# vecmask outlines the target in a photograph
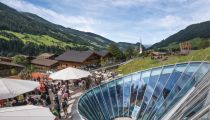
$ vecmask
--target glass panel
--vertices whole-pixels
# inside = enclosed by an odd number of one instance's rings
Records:
[[[139,109],[140,111],[140,106],[144,95],[145,89],[146,91],[147,83],[148,83],[151,71],[149,70],[147,71],[143,71],[141,77],[140,83],[141,83],[138,89],[138,93],[136,101],[136,105],[135,105],[133,110],[132,113],[131,117],[134,119],[136,119],[136,118],[138,114]]]
[[[190,81],[190,82],[194,81],[189,79],[192,77],[193,73],[197,71],[199,66],[200,66],[200,63],[190,63],[186,70],[185,71],[181,76],[181,77],[177,82],[173,88],[170,94],[165,101],[161,108],[157,111],[160,111],[156,113],[156,116],[160,117],[164,115],[162,114],[165,114],[167,109],[168,110],[170,109],[167,107],[172,106],[170,107],[174,106],[171,104],[173,100],[174,104],[175,103],[178,101],[173,99],[179,94],[179,93],[187,83],[187,81],[191,80]],[[192,88],[193,85],[189,85],[189,87],[187,87],[185,92],[182,93],[184,94],[191,88]]]
[[[105,117],[105,119],[111,119],[109,117],[109,113],[107,107],[104,103],[103,97],[101,93],[100,87],[97,87],[92,90],[95,94],[97,98],[96,98],[104,115]]]
[[[143,100],[141,104],[141,107],[139,113],[138,118],[141,118],[144,112],[144,111],[149,103],[150,100],[154,91],[156,85],[162,70],[162,68],[156,68],[154,69],[153,69],[150,76],[149,81],[147,85],[147,87],[144,94]]]
[[[84,95],[81,100],[81,102],[82,106],[86,109],[84,110],[87,111],[88,115],[89,118],[94,119],[98,119],[94,111],[93,110],[93,109],[90,105],[86,95]]]
[[[113,81],[109,83],[108,84],[110,95],[111,100],[113,109],[114,111],[115,117],[119,116],[118,115],[118,107],[117,103],[116,94],[115,81]]]
[[[90,120],[108,120],[113,119],[119,117],[130,117],[134,119],[143,120],[152,120],[161,119],[176,103],[181,100],[185,94],[194,86],[198,84],[203,77],[208,71],[210,67],[210,64],[205,62],[201,64],[200,62],[194,62],[187,64],[188,63],[166,66],[162,68],[156,68],[149,70],[132,74],[107,83],[97,87],[89,91],[82,96],[78,104],[78,110],[83,117]],[[187,109],[185,113],[182,117],[182,119],[188,119],[200,110],[204,106],[204,99],[199,99],[194,105]],[[204,95],[202,93],[202,98]]]
[[[80,113],[82,116],[83,117],[84,117],[90,120],[91,119],[92,119],[87,111],[87,108],[84,108],[82,104],[82,100],[80,100],[78,104],[78,109]]]
[[[198,76],[201,76],[197,79],[201,79],[200,80],[196,80],[194,76],[198,75],[196,74],[201,74],[199,73],[201,72],[196,72],[192,78],[185,84],[183,88],[179,93],[179,94],[176,95],[176,96],[170,104],[169,106],[168,104],[167,110],[170,110],[183,96],[195,85],[196,81],[200,81],[204,75],[207,73],[208,69],[205,69],[205,71],[202,72],[202,76],[200,75]],[[203,67],[207,68],[207,66],[210,67],[209,65],[203,64],[202,64],[199,69],[198,71],[202,70],[203,69],[204,70]],[[164,113],[162,113],[161,115],[162,117]],[[196,70],[199,68],[194,68]]]
[[[129,112],[130,100],[130,95],[131,89],[130,91],[131,87],[130,89],[131,81],[131,75],[123,78],[124,80],[124,87],[123,94],[124,92],[123,96],[124,94],[123,99],[123,105],[124,111],[123,116],[127,116],[128,117],[129,116]]]
[[[132,77],[131,90],[130,105],[130,109],[129,116],[131,116],[133,110],[135,105],[137,94],[139,85],[140,87],[142,82],[140,82],[141,74],[141,72],[138,73],[132,75]]]
[[[172,74],[171,74],[169,79],[163,89],[163,90],[160,95],[155,105],[149,114],[148,120],[149,119],[153,119],[150,117],[154,117],[153,116],[160,107],[170,92],[178,79],[179,79],[182,73],[186,68],[187,64],[179,64],[175,66],[175,69],[174,69]]]
[[[151,71],[150,70],[148,71],[143,71],[142,74],[141,79],[140,83],[141,81],[141,86],[139,86],[137,99],[136,104],[137,105],[140,107],[143,97],[145,91],[147,86],[147,82],[148,83]]]
[[[89,100],[93,107],[93,111],[94,110],[96,115],[98,119],[104,119],[103,114],[100,107],[99,106],[99,105],[96,99],[94,94],[90,91],[89,91],[85,94],[87,95]]]
[[[143,116],[143,119],[146,119],[148,116],[150,112],[154,106],[162,91],[170,76],[174,69],[174,66],[167,66],[165,67],[164,67],[159,79],[159,80],[156,86],[150,102],[149,105],[148,105],[146,110]]]
[[[114,117],[113,110],[112,106],[111,99],[109,96],[109,92],[107,86],[107,84],[103,84],[102,86],[101,84],[101,90],[103,94],[104,99],[106,103],[107,107],[109,111],[110,117],[112,120]]]
[[[116,90],[117,94],[118,104],[119,116],[123,116],[123,79],[120,79],[116,80]]]
[[[197,85],[198,83],[201,79],[208,71],[210,67],[210,64],[208,63],[202,63],[201,67],[199,69],[196,73],[195,76],[195,81]]]

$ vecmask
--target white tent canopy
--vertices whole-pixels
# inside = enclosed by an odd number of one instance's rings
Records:
[[[22,94],[33,90],[39,86],[39,83],[37,82],[26,80],[18,80],[14,79],[0,78],[0,100],[3,99],[5,99],[15,97]]]
[[[0,108],[0,120],[54,120],[55,118],[55,116],[50,112],[49,108],[45,107],[36,106],[30,105],[25,105],[25,106],[9,107],[4,108]]]
[[[71,80],[84,78],[89,76],[90,74],[90,72],[75,68],[69,67],[68,68],[61,70],[51,74],[50,75],[49,77],[53,79],[54,80]]]

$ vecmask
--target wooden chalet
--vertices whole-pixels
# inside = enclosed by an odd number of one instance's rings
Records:
[[[60,65],[59,66],[60,69],[68,67],[76,67],[76,68],[80,67],[84,67],[84,68],[88,66],[96,66],[100,64],[100,62],[101,56],[92,51],[83,51],[69,50],[55,58],[55,60],[58,60]]]
[[[97,54],[101,56],[101,64],[106,64],[105,65],[113,63],[114,59],[113,55],[108,51],[104,50],[95,52]],[[104,65],[102,65],[102,66],[103,66]]]
[[[96,51],[95,53],[99,55],[104,59],[112,58],[113,56],[109,51],[103,50],[101,51]]]
[[[8,57],[4,57],[0,56],[0,61],[8,62],[12,62],[12,59]]]
[[[167,55],[167,53],[163,52],[152,52],[151,54],[151,58],[154,59],[165,59]]]
[[[17,64],[9,62],[1,61],[0,62],[0,77],[7,77],[15,74],[12,73],[12,70],[15,70],[17,75],[24,67],[24,66]]]
[[[31,60],[31,64],[35,66],[36,68],[43,69],[56,69],[58,65],[58,61],[57,60],[45,59],[40,58],[36,58],[36,59]]]

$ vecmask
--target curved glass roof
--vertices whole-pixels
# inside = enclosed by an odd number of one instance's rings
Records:
[[[171,65],[158,67],[136,72],[101,85],[94,88],[85,93],[80,99],[78,103],[78,110],[82,118],[90,120],[111,120],[115,118],[122,117],[129,117],[133,119],[142,120],[159,120],[172,109],[181,98],[194,86],[199,82],[208,71],[210,67],[210,64],[207,62],[191,62],[187,63],[182,63]]]

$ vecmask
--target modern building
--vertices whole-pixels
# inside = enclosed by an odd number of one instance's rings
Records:
[[[140,71],[118,78],[107,83],[102,84],[96,87],[91,89],[81,96],[72,108],[73,110],[71,119],[76,120],[107,120],[120,119],[125,118],[135,120],[186,120],[190,119],[197,120],[209,120],[210,100],[210,96],[209,92],[210,88],[210,62],[189,62],[187,63],[180,63],[164,66],[152,68],[146,70]]]

